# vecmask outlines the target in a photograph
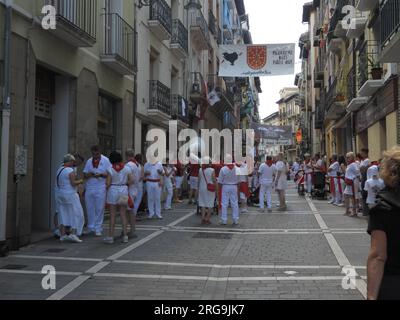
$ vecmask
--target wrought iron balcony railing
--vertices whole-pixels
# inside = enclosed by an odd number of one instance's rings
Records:
[[[209,45],[210,41],[210,34],[208,31],[208,26],[206,21],[201,11],[202,10],[194,10],[189,12],[189,26],[193,28],[199,28],[201,31],[203,37]]]
[[[358,89],[364,85],[366,81],[372,78],[370,72],[371,68],[375,66],[374,64],[378,62],[379,56],[379,50],[377,41],[365,41],[362,45],[359,50],[358,73],[359,78],[358,85],[359,85]]]
[[[128,23],[117,13],[108,13],[104,15],[104,41],[103,56],[112,56],[121,64],[130,70],[135,71],[137,66],[136,59],[136,48],[137,38],[133,27]]]
[[[395,33],[400,32],[400,0],[387,0],[383,5],[381,9],[380,16],[380,25],[381,23],[380,30],[381,34],[380,35],[380,43],[381,47],[385,46]]]
[[[159,81],[155,80],[151,80],[149,81],[150,93],[150,100],[149,109],[152,110],[157,110],[163,112],[164,114],[171,115],[171,94],[170,89]]]
[[[215,36],[217,35],[216,20],[216,19],[211,9],[209,11],[209,20],[208,24],[210,32]]]
[[[51,5],[55,7],[57,14],[57,20],[68,26],[83,37],[86,38],[94,43],[96,41],[97,33],[97,8],[98,0],[44,0],[44,5]]]
[[[342,11],[344,6],[350,4],[350,0],[337,0],[336,7],[333,15],[330,21],[329,27],[328,40],[332,40],[335,36],[334,37],[334,32],[338,24],[339,22],[340,24],[343,18],[347,15]]]
[[[168,4],[165,0],[151,0],[150,9],[150,20],[152,20],[159,21],[163,27],[167,30],[170,35],[172,31],[172,13],[171,9]]]
[[[182,49],[184,49],[187,54],[188,52],[188,32],[184,25],[183,24],[179,19],[174,19],[172,22],[172,33],[171,44],[176,44],[180,45]]]

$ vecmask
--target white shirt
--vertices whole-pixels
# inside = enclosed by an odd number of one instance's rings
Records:
[[[300,167],[299,163],[295,162],[294,163],[292,169],[294,173],[297,173],[299,171]]]
[[[237,175],[238,175],[239,182],[248,182],[248,169],[247,164],[243,163],[245,164],[241,164],[240,169],[241,170],[238,170],[239,168],[236,169],[238,173]]]
[[[366,160],[362,160],[360,164],[360,167],[369,167],[370,165],[370,159],[364,159]]]
[[[375,204],[376,202],[376,198],[379,191],[383,190],[385,186],[383,180],[381,179],[370,179],[366,181],[365,185],[364,190],[368,192],[367,200],[366,203],[369,204]]]
[[[227,166],[226,166],[221,169],[218,179],[218,183],[224,185],[237,185],[239,182],[239,178],[236,174],[236,171],[234,167],[231,171]]]
[[[129,167],[125,166],[120,172],[118,172],[111,167],[108,172],[110,174],[111,178],[111,186],[115,185],[116,186],[127,186],[128,184],[128,178],[131,173],[131,169]]]
[[[144,167],[144,171],[150,173],[150,175],[145,177],[146,179],[153,180],[160,180],[162,176],[157,172],[159,171],[163,172],[164,170],[162,164],[159,162],[155,163],[157,164],[146,163]]]
[[[318,172],[322,172],[323,168],[322,165],[323,167],[323,163],[322,159],[319,159],[316,163],[315,167],[316,165],[315,171]]]
[[[328,174],[329,177],[336,177],[338,172],[340,171],[340,167],[339,162],[335,161],[337,162],[335,162],[329,167]]]
[[[97,174],[105,174],[109,172],[109,170],[112,166],[108,158],[102,155],[101,154],[101,159],[98,168],[94,168],[92,162],[93,158],[90,158],[86,163],[85,167],[83,171],[86,174],[92,173]],[[106,187],[106,179],[104,178],[98,178],[92,177],[87,180],[86,185],[86,189],[91,189],[91,190],[95,189],[104,188]]]
[[[277,170],[275,165],[273,163],[271,167],[269,166],[265,163],[262,163],[259,169],[260,179],[260,184],[266,185],[264,184],[269,184],[273,183],[274,177],[276,174]]]
[[[72,194],[77,193],[77,187],[71,185],[70,177],[70,174],[75,172],[73,168],[69,167],[64,167],[59,168],[56,174],[56,178],[55,189],[57,193]],[[58,180],[57,178],[58,175]]]
[[[360,175],[359,165],[355,162],[351,163],[353,164],[348,165],[346,170],[345,177],[346,178],[354,181],[357,177],[358,179]]]
[[[126,164],[126,165],[131,171],[131,173],[133,177],[133,185],[136,185],[140,183],[141,176],[142,172],[141,173],[141,168],[140,164],[131,161]]]
[[[311,161],[307,164],[305,161],[303,165],[303,171],[304,169],[305,173],[311,173],[313,172],[312,165]]]

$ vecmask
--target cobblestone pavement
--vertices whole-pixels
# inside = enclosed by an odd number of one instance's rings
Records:
[[[143,221],[138,223],[138,239],[131,240],[128,245],[117,242],[113,245],[102,244],[101,239],[90,236],[83,238],[83,244],[62,244],[53,238],[23,248],[6,258],[0,258],[0,299],[6,300],[11,299],[135,299],[164,300],[187,299],[191,300],[234,299],[309,299],[360,300],[366,297],[366,262],[369,246],[369,238],[366,232],[367,221],[363,218],[349,218],[343,216],[343,209],[329,205],[326,201],[317,201],[298,197],[292,187],[288,192],[288,212],[258,213],[256,208],[251,208],[249,213],[241,214],[240,226],[218,226],[218,217],[213,216],[213,224],[209,227],[202,226],[193,206],[179,205],[172,211],[164,212],[164,220]],[[56,273],[56,290],[46,290],[42,289],[42,268],[46,265],[54,266]],[[351,284],[342,271],[347,265],[355,269],[355,286],[345,289],[342,284]]]

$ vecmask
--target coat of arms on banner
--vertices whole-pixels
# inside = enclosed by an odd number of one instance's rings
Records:
[[[249,67],[254,70],[258,70],[263,68],[267,63],[267,47],[265,46],[248,46],[247,49],[247,62]]]

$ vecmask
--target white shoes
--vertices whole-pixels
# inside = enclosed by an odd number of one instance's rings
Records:
[[[248,213],[249,212],[247,208],[243,208],[245,209],[241,209],[241,213]]]
[[[60,241],[63,242],[69,242],[78,243],[82,243],[83,241],[79,239],[79,237],[73,234],[69,235],[65,235],[61,237],[60,236]]]
[[[123,235],[122,243],[126,244],[127,243],[129,242],[129,239],[127,235],[125,235],[124,237]]]
[[[112,237],[107,237],[103,239],[103,242],[107,244],[114,244],[114,238]]]
[[[102,237],[102,232],[95,232],[95,236],[98,237]]]

